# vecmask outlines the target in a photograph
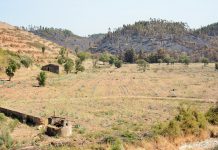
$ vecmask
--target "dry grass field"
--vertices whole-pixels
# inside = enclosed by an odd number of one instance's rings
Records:
[[[48,117],[54,114],[68,118],[74,123],[73,135],[70,139],[79,147],[96,144],[107,136],[112,136],[119,137],[128,142],[130,139],[124,135],[128,133],[134,133],[134,139],[141,139],[146,132],[150,130],[151,125],[163,121],[171,119],[177,112],[177,107],[184,103],[191,105],[197,109],[204,112],[218,100],[218,73],[214,68],[214,64],[210,64],[206,67],[203,67],[203,64],[190,64],[188,67],[182,64],[169,65],[163,64],[151,64],[150,69],[145,72],[138,71],[137,65],[131,64],[124,64],[122,68],[118,69],[107,66],[103,66],[98,69],[92,69],[92,65],[91,61],[85,61],[86,71],[82,73],[74,74],[68,74],[62,73],[59,75],[48,73],[47,85],[44,87],[37,87],[36,77],[40,71],[40,67],[34,66],[28,69],[21,69],[17,71],[15,76],[11,82],[6,81],[8,76],[4,75],[0,76],[0,97],[1,101],[0,106],[6,107],[42,117]],[[26,131],[22,131],[22,135],[17,129],[18,134],[14,133],[13,135],[17,140],[26,141],[21,137],[26,137],[30,138],[31,130],[36,133],[35,129],[25,127]],[[29,141],[34,140],[34,136]],[[47,137],[47,141],[52,140]]]

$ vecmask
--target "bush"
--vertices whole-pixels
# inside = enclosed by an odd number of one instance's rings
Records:
[[[46,73],[42,71],[42,73],[41,71],[37,78],[39,86],[45,86],[46,79],[47,77],[46,78]]]
[[[78,60],[77,58],[75,68],[76,69],[76,73],[80,72],[79,71],[83,72],[85,69],[83,65],[82,67],[82,62],[79,58]]]
[[[162,123],[160,123],[152,127],[153,134],[156,135],[160,135],[164,136],[175,137],[187,134],[192,134],[199,135],[202,129],[206,129],[207,125],[207,121],[205,117],[202,113],[198,112],[190,107],[184,106],[183,106],[179,108],[179,114],[172,120],[168,122]]]
[[[124,149],[122,143],[118,138],[112,145],[110,149],[111,150],[123,150]]]
[[[68,58],[68,59],[65,64],[64,66],[64,70],[65,70],[67,74],[73,70],[74,63],[73,60]]]
[[[115,56],[110,56],[109,59],[109,64],[112,65],[114,64],[117,59]]]
[[[5,115],[2,113],[0,113],[0,122],[7,120],[6,119]]]
[[[204,66],[207,66],[209,62],[210,61],[206,58],[203,58],[202,61],[203,64],[204,62]]]
[[[116,68],[121,68],[122,66],[122,61],[120,60],[116,60],[118,61],[114,61],[116,62],[114,63]]]
[[[100,55],[99,60],[100,61],[102,61],[104,63],[109,61],[109,54],[108,53],[104,53]]]
[[[80,52],[76,54],[78,55],[77,56],[82,62],[89,57],[90,54],[86,52]]]
[[[4,149],[11,149],[12,148],[14,143],[12,137],[11,137],[9,132],[6,130],[2,130],[0,136],[0,150],[1,148]]]
[[[33,62],[31,58],[27,57],[23,57],[22,59],[21,57],[21,64],[25,66],[23,67],[29,68],[31,66]]]
[[[139,67],[139,70],[142,70],[144,73],[149,65],[148,62],[144,61],[146,60],[140,59],[136,61],[138,62],[137,63]]]
[[[210,108],[206,114],[206,119],[207,117],[208,122],[214,125],[218,125],[218,105],[215,107]]]

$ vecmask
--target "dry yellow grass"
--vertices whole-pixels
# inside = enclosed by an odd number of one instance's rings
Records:
[[[36,77],[41,70],[35,66],[29,69],[22,69],[17,72],[12,82],[4,81],[0,81],[0,92],[1,106],[7,107],[31,114],[46,117],[53,115],[54,111],[59,116],[68,117],[79,128],[74,128],[74,133],[72,138],[77,145],[81,146],[96,143],[106,136],[119,136],[128,131],[135,133],[138,137],[142,137],[154,123],[171,119],[177,112],[177,107],[182,103],[187,103],[202,111],[206,111],[211,106],[218,100],[218,74],[214,69],[214,64],[210,64],[206,67],[202,67],[204,64],[190,64],[188,67],[181,64],[170,65],[162,64],[161,65],[155,64],[150,65],[150,69],[143,73],[137,70],[137,65],[124,65],[119,69],[109,66],[99,69],[92,70],[90,61],[85,62],[86,70],[84,73],[66,75],[65,73],[58,75],[48,73],[48,78],[46,87],[35,87],[37,84]],[[2,79],[8,79],[5,75]]]

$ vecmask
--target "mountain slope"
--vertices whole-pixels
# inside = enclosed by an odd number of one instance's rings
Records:
[[[54,61],[55,57],[57,57],[58,53],[60,49],[60,46],[54,43],[44,39],[31,33],[18,28],[2,22],[0,22],[0,48],[3,50],[8,50],[16,53],[22,55],[27,55],[34,59],[34,61],[41,63]],[[42,53],[42,47],[45,47],[45,54]]]
[[[99,44],[97,51],[106,50],[116,54],[119,50],[123,50],[133,48],[137,51],[143,50],[144,51],[150,51],[157,50],[161,48],[171,50],[186,51],[202,49],[207,45],[209,39],[205,39],[201,38],[197,35],[192,32],[185,23],[179,22],[169,22],[169,21],[153,19],[149,21],[145,21],[137,22],[132,25],[125,25],[121,28],[120,28],[113,32],[109,32],[107,35]]]
[[[25,30],[27,30],[32,33],[46,39],[54,42],[60,45],[68,48],[72,50],[79,48],[79,50],[87,50],[91,47],[96,45],[95,44],[103,38],[104,34],[98,34],[92,35],[88,37],[83,37],[73,34],[70,30],[64,29],[53,28],[41,27],[30,27]]]

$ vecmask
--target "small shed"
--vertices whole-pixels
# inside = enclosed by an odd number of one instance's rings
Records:
[[[50,64],[43,66],[41,69],[41,70],[46,71],[47,71],[59,74],[60,70],[59,69],[59,65],[51,64]]]

